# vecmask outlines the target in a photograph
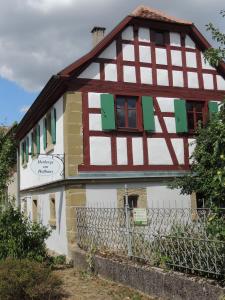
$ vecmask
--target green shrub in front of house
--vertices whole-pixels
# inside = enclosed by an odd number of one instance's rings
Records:
[[[41,224],[37,223],[33,223],[25,216],[19,211],[11,206],[10,205],[7,209],[0,213],[0,261],[5,259],[9,257],[17,259],[29,258],[41,262],[46,261],[48,257],[45,241],[50,235],[50,230]]]
[[[15,300],[53,300],[61,299],[63,295],[62,285],[62,281],[52,272],[50,268],[47,268],[44,264],[26,259],[19,260],[10,258],[5,260],[0,263],[0,299]]]

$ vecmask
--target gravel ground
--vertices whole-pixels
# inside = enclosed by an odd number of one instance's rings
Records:
[[[86,299],[95,300],[157,300],[159,298],[149,297],[138,292],[134,290],[110,281],[104,279],[97,276],[92,276],[87,273],[77,271],[72,268],[67,268],[69,269],[64,269],[55,271],[55,273],[59,275],[63,281],[63,286],[66,296],[63,298],[66,300],[88,300]]]

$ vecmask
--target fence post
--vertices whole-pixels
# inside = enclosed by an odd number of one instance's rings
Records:
[[[130,224],[130,210],[128,200],[128,191],[127,184],[125,184],[125,210],[126,224],[126,228],[127,242],[128,258],[132,257],[132,236]]]

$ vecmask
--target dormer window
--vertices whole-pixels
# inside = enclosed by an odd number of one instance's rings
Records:
[[[165,33],[160,31],[155,31],[155,44],[158,46],[165,46]]]

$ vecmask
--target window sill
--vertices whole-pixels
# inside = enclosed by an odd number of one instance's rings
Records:
[[[142,129],[128,128],[117,128],[117,131],[122,132],[143,132],[143,130]]]

